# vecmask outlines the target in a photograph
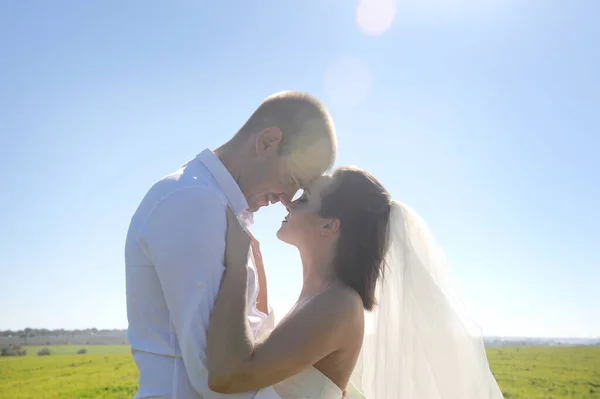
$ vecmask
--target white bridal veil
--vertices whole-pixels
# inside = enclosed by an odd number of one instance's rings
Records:
[[[412,209],[394,200],[390,215],[390,241],[383,280],[378,284],[376,294],[378,303],[373,312],[367,313],[365,338],[360,358],[351,380],[352,385],[368,399],[502,399],[503,395],[489,367],[480,329],[466,314],[442,252],[438,247],[423,220]],[[352,398],[356,394],[349,388],[348,396]]]

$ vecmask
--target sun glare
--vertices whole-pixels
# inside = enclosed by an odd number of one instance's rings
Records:
[[[389,29],[393,23],[396,15],[397,9],[395,0],[359,0],[359,1],[356,11],[356,18],[358,26],[365,34],[373,36],[381,35]]]

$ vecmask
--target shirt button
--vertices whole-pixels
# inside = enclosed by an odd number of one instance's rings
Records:
[[[201,283],[199,285],[198,283],[198,288],[202,290],[204,289],[204,285],[205,284]]]

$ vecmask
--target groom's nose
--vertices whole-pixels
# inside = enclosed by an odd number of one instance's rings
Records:
[[[269,194],[268,197],[268,205],[277,203],[278,201],[279,203],[279,196],[275,194]]]

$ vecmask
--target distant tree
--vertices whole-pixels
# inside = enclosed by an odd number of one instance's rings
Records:
[[[85,354],[87,353],[87,349],[85,348],[80,349],[77,353],[78,354]]]
[[[15,345],[17,346],[9,345],[8,347],[4,347],[0,349],[0,356],[4,357],[11,356],[25,356],[27,352],[25,348],[24,350],[21,346]]]
[[[51,355],[51,352],[49,348],[44,348],[40,350],[37,353],[38,356],[47,356]]]

